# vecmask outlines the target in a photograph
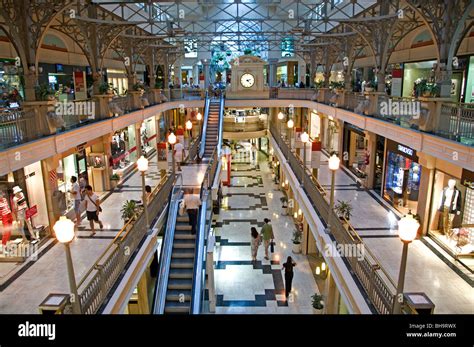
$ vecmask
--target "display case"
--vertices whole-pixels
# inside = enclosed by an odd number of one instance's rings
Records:
[[[88,165],[88,167],[95,169],[105,169],[106,163],[105,158],[105,154],[101,153],[89,153],[87,157]]]
[[[106,172],[106,157],[104,153],[92,153],[92,152],[87,155],[88,169],[90,170],[89,174],[90,184],[92,184],[94,191],[98,192],[102,192],[106,190],[105,180]]]

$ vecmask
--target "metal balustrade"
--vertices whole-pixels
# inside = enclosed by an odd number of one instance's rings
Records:
[[[290,150],[289,145],[280,135],[275,126],[271,125],[270,130],[272,135],[298,181],[302,186],[318,216],[331,228],[328,231],[332,236],[337,244],[342,245],[349,245],[356,248],[359,247],[362,256],[344,256],[344,258],[363,287],[368,297],[379,314],[388,314],[392,313],[396,290],[396,285],[385,270],[383,269],[378,260],[368,249],[360,237],[347,220],[341,221],[334,211],[331,211],[329,206],[328,195],[317,180],[303,164],[302,160],[294,153]]]
[[[0,149],[3,149],[33,140],[36,136],[35,116],[33,111],[27,112],[21,109],[0,109]]]
[[[124,226],[94,264],[78,283],[79,297],[82,314],[94,314],[98,311],[106,299],[108,294],[127,265],[135,251],[148,232],[143,211],[141,211],[135,218],[127,222]],[[167,176],[156,186],[151,195],[148,210],[150,216],[159,216],[168,203],[168,198],[174,183],[174,178],[171,176]]]
[[[474,145],[474,104],[466,104],[444,103],[441,106],[441,113],[438,127],[434,132],[438,135],[456,141],[470,145]]]

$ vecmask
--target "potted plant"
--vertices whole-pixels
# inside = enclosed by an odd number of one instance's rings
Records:
[[[134,84],[133,84],[132,88],[134,91],[138,91],[142,92],[146,89],[145,88],[142,82],[138,82]]]
[[[364,90],[367,92],[371,92],[375,91],[375,90],[377,87],[377,83],[375,81],[371,80],[372,81],[368,81],[365,85]]]
[[[102,95],[112,95],[117,94],[118,96],[118,89],[113,87],[113,85],[112,83],[102,82],[99,86],[99,93]]]
[[[344,82],[331,81],[330,84],[330,89],[337,93],[341,93],[344,89]]]
[[[321,314],[324,307],[323,295],[317,294],[317,293],[311,296],[312,302],[312,306],[316,313]]]
[[[288,204],[288,200],[286,196],[284,196],[280,198],[280,200],[282,204],[282,208],[283,210],[282,215],[288,215],[288,210],[287,212]]]
[[[318,80],[317,82],[316,80],[315,87],[316,89],[320,89],[324,87],[324,81],[322,80]]]
[[[111,185],[112,189],[115,189],[117,186],[120,179],[120,176],[117,174],[113,174],[110,179],[111,181]]]
[[[41,84],[35,87],[35,92],[37,100],[42,101],[54,101],[55,99],[55,91],[51,88],[49,84]]]
[[[352,213],[353,208],[349,201],[346,201],[338,200],[338,203],[334,206],[336,213],[346,227],[347,227],[347,222],[345,221],[349,221],[352,215],[351,211]]]
[[[121,216],[125,223],[134,218],[136,215],[138,208],[136,201],[132,200],[126,200],[122,205],[121,211],[119,211],[123,214]]]
[[[293,250],[292,248],[293,253],[297,254],[301,253],[301,245],[302,233],[300,225],[297,225],[297,228],[294,230],[293,235],[292,241],[293,243]]]

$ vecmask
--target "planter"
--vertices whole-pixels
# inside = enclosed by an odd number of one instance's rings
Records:
[[[319,315],[323,314],[323,309],[317,309],[313,307],[313,314],[315,314]]]
[[[363,89],[367,92],[373,92],[374,90],[374,88],[372,87],[366,87]]]
[[[302,248],[301,243],[295,244],[297,243],[293,243],[292,252],[296,254],[300,254],[302,250]]]
[[[116,188],[118,184],[118,180],[114,180],[116,179],[110,181],[111,187],[111,189],[115,189]]]

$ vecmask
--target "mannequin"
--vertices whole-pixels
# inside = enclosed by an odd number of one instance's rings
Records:
[[[6,253],[6,247],[9,240],[10,240],[13,221],[13,217],[9,206],[8,201],[4,196],[4,192],[0,191],[0,217],[2,221],[3,227],[2,243],[1,246],[0,253]]]
[[[28,205],[21,188],[19,186],[15,186],[13,189],[14,196],[13,201],[13,208],[15,213],[16,219],[19,224],[20,231],[22,232],[23,242],[27,242],[26,236],[24,232],[24,224],[26,223],[27,227],[32,239],[37,241],[39,240],[38,236],[34,232],[30,220],[26,216],[26,210],[28,209]]]
[[[442,226],[442,232],[446,235],[450,236],[452,232],[452,223],[455,216],[460,214],[461,204],[461,195],[460,191],[456,187],[456,180],[451,178],[448,182],[448,186],[443,189],[441,199],[440,205],[438,210],[442,213],[442,217],[443,221]]]

